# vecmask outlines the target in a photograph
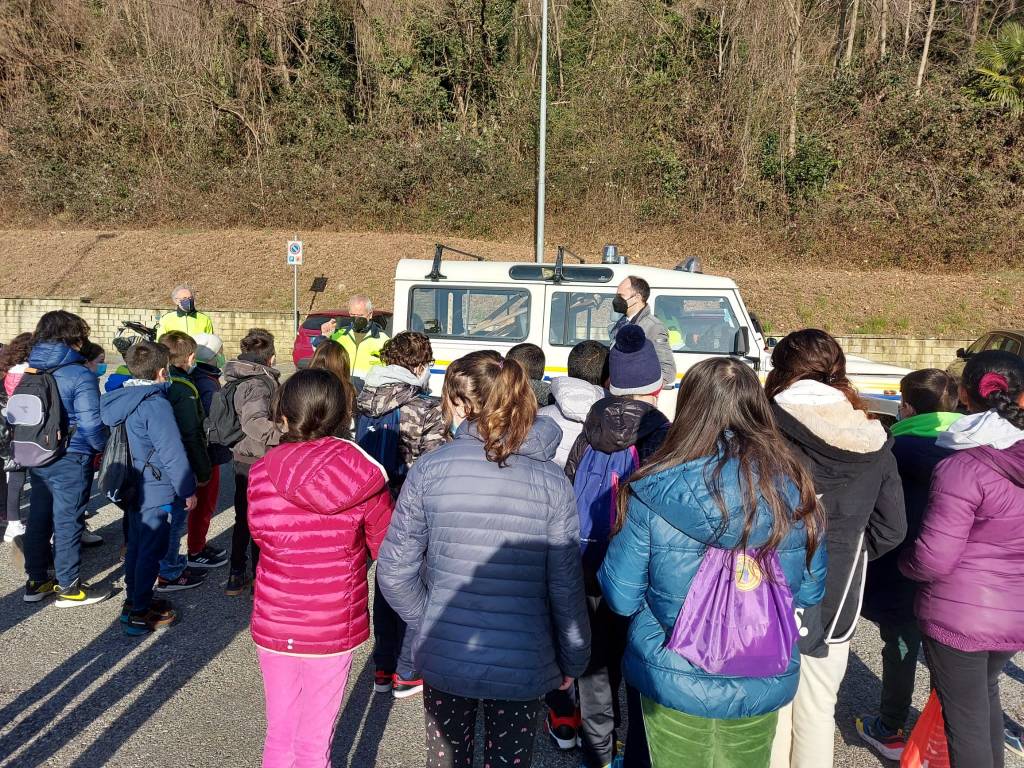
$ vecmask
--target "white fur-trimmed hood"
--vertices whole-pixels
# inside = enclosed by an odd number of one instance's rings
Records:
[[[805,380],[796,383],[776,396],[774,402],[817,437],[836,448],[854,453],[867,454],[879,451],[887,442],[887,434],[881,423],[871,419],[862,411],[855,409],[841,392],[820,382]]]

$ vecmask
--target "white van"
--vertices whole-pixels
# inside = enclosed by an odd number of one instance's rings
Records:
[[[439,245],[433,260],[402,259],[396,268],[393,327],[395,333],[405,330],[421,331],[431,339],[435,360],[431,382],[433,392],[439,393],[448,364],[466,353],[491,348],[503,353],[515,345],[526,341],[542,347],[546,357],[546,379],[566,375],[568,353],[576,343],[589,339],[609,343],[609,330],[619,316],[611,308],[618,284],[629,275],[641,277],[651,285],[650,307],[667,328],[677,367],[677,385],[662,393],[659,407],[672,417],[679,381],[690,367],[706,358],[730,354],[744,360],[760,373],[763,381],[769,367],[771,339],[765,338],[756,319],[748,312],[735,283],[731,279],[678,269],[673,270],[620,263],[572,264],[532,263],[442,260],[443,247]],[[848,371],[855,386],[874,401],[877,410],[894,415],[899,397],[899,382],[908,370],[849,356]]]

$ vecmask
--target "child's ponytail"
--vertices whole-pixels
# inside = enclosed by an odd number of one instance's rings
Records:
[[[447,370],[444,386],[444,404],[451,420],[451,407],[458,406],[464,410],[466,420],[476,422],[488,460],[504,465],[508,458],[520,448],[528,436],[537,414],[537,402],[525,370],[518,362],[503,358],[495,351],[487,350],[469,354],[453,362]]]
[[[962,383],[973,410],[994,410],[999,415],[1018,429],[1024,429],[1024,411],[1017,402],[1024,391],[1024,361],[1018,356],[1005,351],[989,350],[972,356],[965,367]]]

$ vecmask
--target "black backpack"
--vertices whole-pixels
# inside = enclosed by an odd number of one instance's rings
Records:
[[[8,402],[6,409],[6,420],[9,430],[9,448],[10,458],[21,467],[28,468],[42,467],[52,463],[62,456],[70,439],[69,419],[61,399],[57,382],[53,374],[59,369],[77,363],[70,363],[44,370],[28,368]]]
[[[235,393],[239,385],[245,381],[252,379],[260,379],[264,381],[267,377],[262,374],[255,374],[230,380],[218,391],[213,394],[210,413],[204,421],[204,430],[206,434],[208,444],[212,450],[221,445],[224,449],[230,449],[243,439],[244,435],[235,403]]]
[[[97,480],[100,491],[112,502],[123,510],[137,509],[141,498],[141,474],[135,467],[128,437],[126,421],[118,424],[112,429],[102,457]],[[152,456],[152,450],[143,469],[149,468],[157,480],[161,480],[161,472],[149,463]]]

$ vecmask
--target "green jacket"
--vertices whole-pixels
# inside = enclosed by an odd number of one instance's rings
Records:
[[[191,314],[185,314],[179,310],[175,310],[164,315],[159,320],[156,331],[157,339],[170,331],[181,331],[194,338],[198,334],[210,334],[214,333],[212,319],[207,315],[198,311]]]
[[[206,483],[211,478],[212,470],[204,427],[205,413],[199,398],[198,392],[185,371],[173,365],[170,369],[171,383],[167,395],[172,407],[190,465],[199,483]]]

